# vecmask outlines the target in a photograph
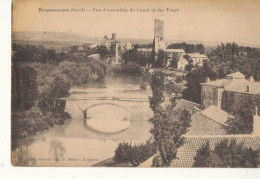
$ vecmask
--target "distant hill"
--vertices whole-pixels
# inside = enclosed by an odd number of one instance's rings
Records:
[[[18,31],[20,32],[13,32],[12,35],[12,40],[19,41],[53,41],[74,42],[79,42],[86,43],[95,42],[99,39],[98,38],[86,37],[76,34],[64,32],[22,32]]]
[[[80,43],[96,43],[104,39],[102,38],[104,37],[87,37],[82,35],[66,32],[29,32],[17,31],[12,33],[12,40],[16,41],[33,42],[53,42],[57,43],[64,42],[70,43],[71,42],[79,44]],[[184,40],[186,41],[179,40],[175,40],[167,39],[164,41],[166,41],[168,45],[172,43],[180,43],[185,42],[191,44],[202,44],[206,47],[209,47],[205,50],[208,51],[211,49],[216,47],[216,46],[221,44],[221,42],[202,41],[190,40]],[[135,44],[149,44],[153,43],[153,39],[145,39],[125,38],[120,38],[120,37],[116,40],[123,42],[129,42],[134,45]],[[260,46],[247,44],[242,43],[238,43],[238,45],[243,46],[258,47]]]

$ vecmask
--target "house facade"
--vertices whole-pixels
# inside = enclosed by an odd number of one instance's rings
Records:
[[[212,105],[217,106],[217,107],[226,109],[228,111],[230,111],[234,103],[239,101],[240,96],[245,95],[253,96],[254,95],[260,94],[260,83],[254,81],[253,77],[249,77],[251,78],[249,80],[245,79],[245,77],[242,73],[238,72],[227,75],[225,79],[216,80],[211,82],[208,78],[206,83],[201,83],[201,105],[207,108]]]

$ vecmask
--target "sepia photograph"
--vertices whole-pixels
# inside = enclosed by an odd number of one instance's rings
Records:
[[[11,162],[12,166],[27,167],[85,167],[194,168],[260,168],[260,20],[260,1],[254,0],[221,0],[217,1],[205,0],[162,1],[152,0],[107,1],[103,0],[92,1],[88,0],[12,0],[11,18]]]

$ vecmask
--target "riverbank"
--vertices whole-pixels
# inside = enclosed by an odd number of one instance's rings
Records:
[[[72,62],[66,61],[55,64],[47,63],[30,62],[22,63],[13,63],[12,68],[12,126],[12,148],[15,147],[15,141],[35,134],[42,131],[47,130],[55,125],[61,125],[71,116],[65,111],[66,101],[64,100],[60,100],[58,98],[70,96],[69,91],[72,86],[87,84],[94,81],[98,81],[104,78],[106,70],[106,66],[105,63],[99,60],[89,62]]]
[[[39,108],[39,107],[35,106],[30,109],[30,110],[18,113],[12,113],[12,148],[13,150],[16,146],[16,140],[24,139],[25,138],[29,136],[32,136],[41,132],[49,129],[56,125],[63,125],[66,120],[70,119],[70,115],[66,112],[58,113],[52,113],[50,112],[43,114]]]

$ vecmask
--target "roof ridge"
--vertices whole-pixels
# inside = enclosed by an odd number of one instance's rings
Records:
[[[238,134],[222,135],[196,135],[184,134],[183,137],[188,138],[228,138],[241,137],[245,137],[256,138],[260,138],[260,136],[258,136],[250,134]]]

